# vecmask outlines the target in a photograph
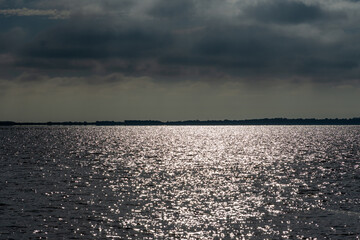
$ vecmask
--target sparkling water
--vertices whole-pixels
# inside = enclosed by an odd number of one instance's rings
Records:
[[[188,126],[40,127],[0,127],[0,239],[104,239],[307,239],[360,239],[360,126]]]

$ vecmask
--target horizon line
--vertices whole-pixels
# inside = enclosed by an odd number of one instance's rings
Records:
[[[232,120],[227,119],[221,120],[179,120],[171,121],[149,120],[136,120],[110,121],[106,120],[98,121],[56,121],[36,122],[26,121],[28,122],[5,121],[0,121],[0,126],[33,125],[91,125],[100,126],[123,125],[127,126],[132,125],[360,125],[360,117],[355,117],[351,118],[264,118],[254,119]]]

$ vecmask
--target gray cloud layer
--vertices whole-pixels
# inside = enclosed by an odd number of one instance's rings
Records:
[[[247,1],[186,0],[180,1],[154,0],[145,1],[113,0],[98,1],[92,0],[71,1],[67,0],[52,1],[38,0],[25,1],[17,0],[1,0],[0,5],[0,18],[10,24],[0,26],[3,30],[0,36],[0,60],[0,65],[9,71],[0,73],[7,77],[19,75],[25,72],[44,73],[49,75],[84,76],[96,74],[122,73],[128,76],[147,76],[155,79],[178,80],[186,79],[211,80],[227,78],[249,82],[270,81],[277,79],[292,81],[304,79],[316,82],[326,82],[334,84],[351,83],[359,83],[360,69],[359,16],[360,5],[357,1],[335,0],[323,2],[315,0],[291,1],[269,0]],[[44,18],[44,27],[38,28],[35,23],[37,18]]]
[[[68,11],[59,11],[51,9],[45,10],[31,9],[23,8],[21,9],[10,9],[0,10],[0,15],[11,16],[46,16],[52,19],[65,19],[69,17],[70,12]]]

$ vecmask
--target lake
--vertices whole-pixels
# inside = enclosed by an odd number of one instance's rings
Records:
[[[77,126],[66,127],[56,126],[0,127],[0,239],[7,239],[182,239],[339,239],[360,239],[360,126],[113,126],[109,127]]]

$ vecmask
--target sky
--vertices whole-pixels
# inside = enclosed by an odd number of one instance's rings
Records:
[[[109,120],[119,121],[132,119],[145,120],[198,120],[245,119],[281,117],[294,118],[347,118],[360,116],[360,13],[360,1],[356,0],[128,0],[0,0],[0,120],[25,121],[86,121]]]

